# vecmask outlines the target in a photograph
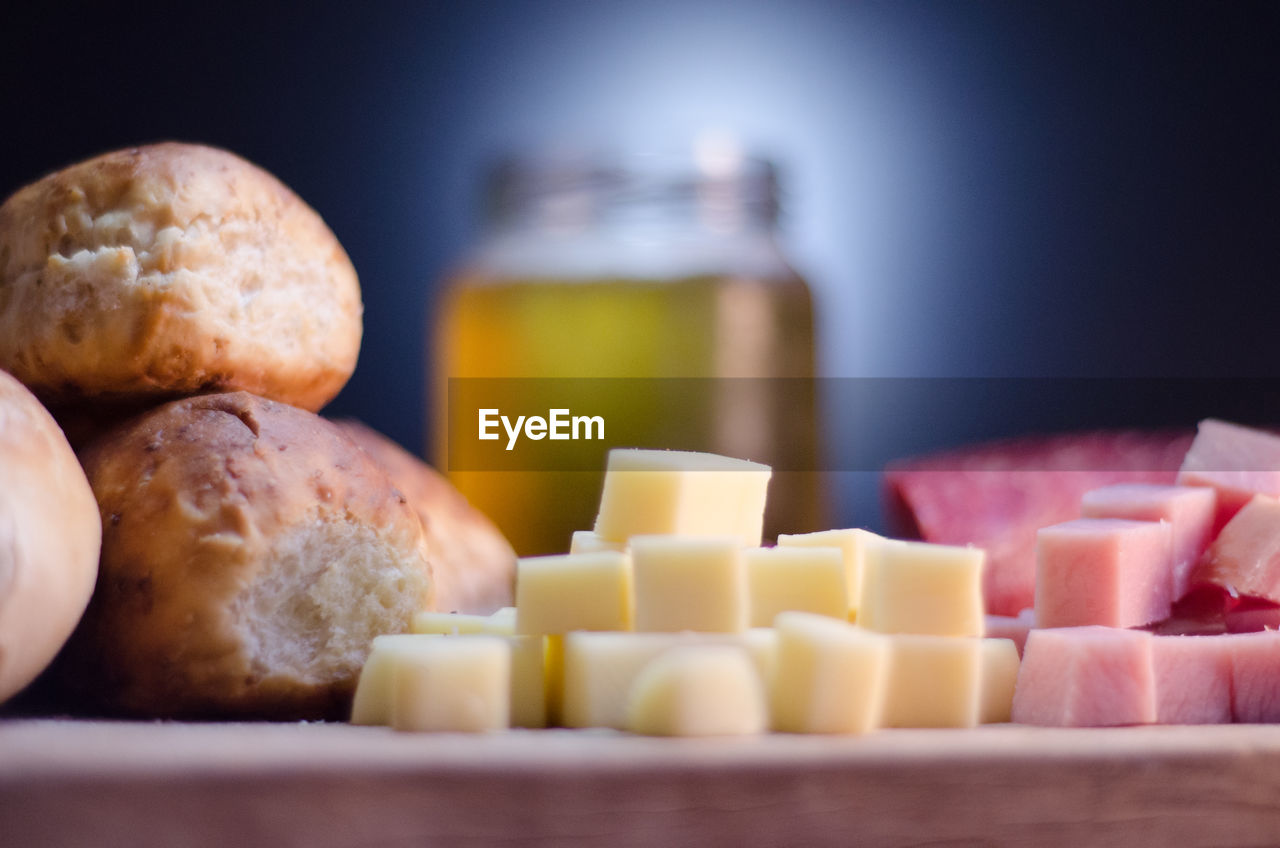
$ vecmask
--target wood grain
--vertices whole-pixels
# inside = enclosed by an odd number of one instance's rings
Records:
[[[742,740],[677,740],[642,738],[602,731],[518,731],[490,736],[418,735],[336,724],[184,724],[11,719],[0,722],[0,846],[339,846],[510,845],[924,846],[981,845],[1076,846],[1260,846],[1280,843],[1280,726],[1162,727],[1084,730],[991,726],[971,731],[893,730],[858,738],[775,736]]]

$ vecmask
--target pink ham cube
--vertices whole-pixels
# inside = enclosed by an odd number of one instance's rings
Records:
[[[1280,498],[1280,436],[1263,431],[1212,419],[1207,419],[1199,423],[1196,436],[1184,459],[1177,478],[1178,485],[1209,486],[1217,490],[1218,502],[1215,532],[1220,529],[1258,493]]]
[[[1234,594],[1262,598],[1272,602],[1280,602],[1280,499],[1257,495],[1231,519],[1211,545],[1193,571],[1191,580],[1197,584],[1212,584]]]
[[[1231,694],[1232,668],[1230,648],[1231,639],[1221,636],[1155,636],[1152,642],[1152,654],[1156,693],[1156,722],[1163,724],[1206,724],[1229,723],[1232,717]]]
[[[1028,637],[1016,684],[1011,719],[1018,723],[1048,726],[1108,726],[1148,724],[1157,720],[1152,642],[1155,638],[1149,632],[1103,627],[1073,627],[1069,628],[1032,630]]]
[[[1036,626],[1034,608],[1023,609],[1017,616],[986,615],[984,635],[991,638],[1006,638],[1012,640],[1021,657],[1029,631]]]
[[[1171,524],[1172,537],[1173,600],[1181,598],[1189,588],[1190,572],[1213,538],[1217,503],[1216,491],[1212,488],[1137,483],[1112,485],[1085,493],[1081,503],[1081,515],[1087,518],[1115,518],[1148,521],[1166,521]]]
[[[1134,521],[1123,519],[1079,519],[1040,529],[1037,541],[1037,573],[1035,608],[1037,626],[1049,628],[1094,625],[1117,627],[1141,626],[1169,617],[1173,598],[1171,525],[1167,522]]]
[[[1273,631],[1216,637],[1228,641],[1231,664],[1232,686],[1232,713],[1234,721],[1246,723],[1269,723],[1280,722],[1280,633]]]

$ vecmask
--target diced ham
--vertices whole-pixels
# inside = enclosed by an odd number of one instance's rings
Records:
[[[1230,520],[1208,549],[1192,573],[1192,583],[1216,585],[1234,595],[1256,597],[1280,604],[1280,499],[1258,494]]]
[[[884,482],[889,530],[895,535],[954,545],[972,544],[987,550],[988,558],[984,579],[984,596],[988,613],[1011,616],[1034,604],[1036,530],[1080,516],[1080,497],[1089,490],[1120,482],[1172,483],[1192,436],[1178,432],[1099,431],[1044,437],[1032,437],[985,444],[893,464],[885,471]]]
[[[1169,522],[1132,521],[1123,519],[1077,519],[1041,529],[1038,534],[1035,609],[1037,625],[1045,628],[1097,625],[1116,627],[1142,626],[1168,618],[1172,607],[1172,532]]]
[[[1180,599],[1189,589],[1190,572],[1213,538],[1216,512],[1216,491],[1212,488],[1153,484],[1117,484],[1085,492],[1081,502],[1081,516],[1088,518],[1117,518],[1148,521],[1166,521],[1170,523],[1173,537],[1173,599]]]
[[[1196,436],[1182,463],[1177,480],[1180,485],[1206,486],[1214,488],[1218,494],[1218,508],[1215,530],[1220,529],[1258,493],[1280,498],[1280,435],[1212,419],[1207,419],[1199,423]]]
[[[1156,696],[1156,722],[1163,724],[1205,724],[1228,723],[1232,717],[1231,695],[1232,665],[1229,639],[1221,636],[1155,636],[1152,643]]]
[[[1099,627],[1074,627],[1070,628],[1032,630],[1028,637],[1015,689],[1012,716],[1013,722],[1049,726],[1107,726],[1149,724],[1156,720],[1155,680],[1152,656],[1152,635],[1144,631]]]
[[[1280,722],[1280,634],[1272,631],[1218,637],[1229,641],[1232,679],[1232,714],[1235,722],[1252,723],[1269,723]]]
[[[1017,616],[986,615],[985,620],[985,632],[986,637],[1010,639],[1014,644],[1020,657],[1022,654],[1029,631],[1036,626],[1034,608],[1023,609]]]

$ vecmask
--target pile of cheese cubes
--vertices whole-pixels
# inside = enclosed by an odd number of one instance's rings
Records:
[[[378,636],[360,678],[351,721],[406,730],[483,731],[513,727],[606,727],[650,734],[686,736],[755,734],[769,729],[805,733],[862,733],[878,727],[966,727],[1008,719],[1018,667],[1018,651],[1009,639],[983,639],[982,550],[891,540],[857,529],[780,536],[776,547],[760,548],[769,467],[710,454],[622,449],[611,452],[595,530],[575,533],[570,554],[519,560],[515,606],[489,616],[420,613],[411,634]]]

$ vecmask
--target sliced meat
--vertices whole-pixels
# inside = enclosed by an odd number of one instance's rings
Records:
[[[1165,521],[1170,524],[1173,538],[1172,564],[1173,599],[1181,599],[1189,589],[1191,571],[1213,538],[1216,512],[1216,492],[1212,488],[1138,483],[1113,485],[1086,492],[1081,501],[1081,515],[1086,518],[1115,518],[1146,521]]]
[[[1218,512],[1215,530],[1220,529],[1258,493],[1280,498],[1280,435],[1212,419],[1207,419],[1199,423],[1195,438],[1183,461],[1177,480],[1179,484],[1213,487],[1218,493]]]
[[[1036,530],[1080,516],[1081,495],[1090,490],[1120,482],[1172,483],[1193,436],[1183,432],[1098,431],[1043,437],[1032,437],[984,444],[891,464],[884,475],[884,489],[891,534],[954,545],[974,544],[989,552],[983,588],[988,613],[1011,616],[1034,604]]]
[[[1118,627],[1138,627],[1169,618],[1172,606],[1173,570],[1171,525],[1167,522],[1082,518],[1043,528],[1038,532],[1035,615],[1038,626],[1051,628],[1090,625]]]
[[[1156,703],[1152,651],[1153,636],[1149,632],[1103,627],[1073,627],[1033,630],[1028,636],[1014,694],[1012,717],[1014,722],[1034,725],[1090,727],[1147,724],[1156,721]]]

